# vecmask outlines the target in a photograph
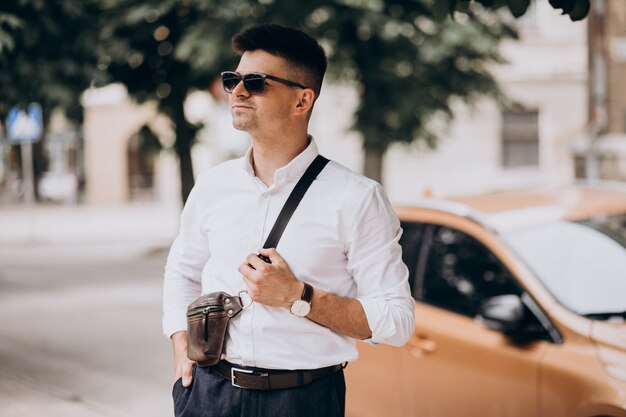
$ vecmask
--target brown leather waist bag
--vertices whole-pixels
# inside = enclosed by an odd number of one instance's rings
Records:
[[[240,296],[232,296],[224,292],[216,292],[203,295],[188,306],[187,317],[188,358],[198,363],[200,367],[212,366],[219,362],[224,348],[229,321],[243,309]]]
[[[243,310],[242,302],[240,296],[232,296],[223,292],[215,292],[201,296],[188,306],[187,315],[188,358],[202,367],[212,366],[218,363],[224,350],[229,321]],[[300,201],[313,181],[330,160],[318,155],[315,160],[311,163],[290,194],[268,236],[263,248],[276,248],[281,235]],[[266,262],[270,262],[268,258],[260,255],[258,256]]]

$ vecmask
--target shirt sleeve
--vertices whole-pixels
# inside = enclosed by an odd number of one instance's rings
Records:
[[[353,276],[357,286],[357,298],[363,307],[373,336],[365,341],[374,344],[384,343],[394,346],[401,346],[408,342],[414,331],[414,318],[415,302],[411,294],[408,279],[408,270],[402,259],[402,251],[399,241],[402,231],[399,221],[381,186],[377,184],[365,196],[357,213],[347,245],[348,270]]]
[[[163,294],[163,316],[162,320],[163,332],[168,338],[173,334],[187,329],[186,316],[187,306],[201,294],[201,286],[202,271],[210,256],[207,235],[202,226],[202,219],[204,214],[203,203],[199,197],[201,183],[199,181],[191,192],[181,215],[179,233],[172,245],[168,256],[165,268]]]

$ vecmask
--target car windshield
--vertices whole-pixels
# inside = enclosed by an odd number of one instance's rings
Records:
[[[623,314],[626,310],[626,214],[596,217],[576,222],[561,222],[539,225],[527,230],[517,231],[506,234],[505,239],[529,265],[552,293],[564,306],[581,315],[601,315]]]

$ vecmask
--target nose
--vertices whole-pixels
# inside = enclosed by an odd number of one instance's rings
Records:
[[[243,85],[243,80],[240,80],[239,82],[232,91],[231,95],[236,96],[250,96],[250,95]]]

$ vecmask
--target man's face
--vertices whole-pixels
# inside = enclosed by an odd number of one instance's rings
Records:
[[[299,90],[268,79],[265,84],[265,90],[260,95],[251,95],[244,87],[242,81],[235,87],[230,96],[231,111],[235,128],[253,134],[270,134],[279,133],[292,116],[293,109],[298,101]],[[290,80],[290,75],[287,70],[287,65],[284,59],[261,50],[245,52],[242,56],[236,71],[242,75],[253,73],[263,73]]]

